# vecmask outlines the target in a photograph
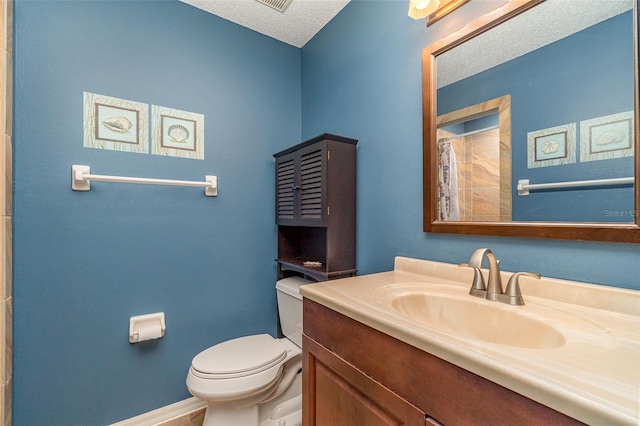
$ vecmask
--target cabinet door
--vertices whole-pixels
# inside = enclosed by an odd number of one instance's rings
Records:
[[[326,143],[322,141],[303,148],[297,151],[299,167],[298,206],[299,210],[298,219],[298,226],[326,226]]]
[[[276,158],[276,224],[294,226],[297,224],[297,195],[298,181],[296,159],[295,152]]]
[[[360,425],[372,426],[390,425],[423,426],[427,423],[425,413],[366,375],[311,339],[303,335],[303,425],[310,426]]]
[[[299,226],[322,227],[326,226],[326,143],[321,141],[288,154],[282,155],[276,159],[276,224],[286,226]]]

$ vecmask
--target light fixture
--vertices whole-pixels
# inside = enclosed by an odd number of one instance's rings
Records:
[[[411,18],[416,19],[422,19],[427,17],[437,10],[440,4],[440,0],[410,0],[409,10],[408,14]]]

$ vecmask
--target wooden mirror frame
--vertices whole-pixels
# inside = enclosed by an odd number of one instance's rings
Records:
[[[436,59],[439,55],[543,2],[545,0],[509,0],[504,5],[471,22],[456,32],[425,48],[422,53],[423,74],[423,232],[552,239],[640,243],[640,119],[638,61],[638,12],[640,0],[634,0],[634,22],[633,35],[636,41],[634,48],[634,127],[635,131],[634,198],[634,221],[627,223],[538,222],[450,222],[437,220],[437,179],[436,124],[437,111],[436,106]]]

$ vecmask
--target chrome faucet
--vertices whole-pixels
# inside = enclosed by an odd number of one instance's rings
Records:
[[[527,272],[521,272],[513,274],[509,280],[506,288],[503,292],[499,263],[492,251],[487,248],[481,248],[474,251],[470,259],[468,264],[461,264],[461,266],[467,266],[474,269],[474,276],[472,285],[469,294],[478,297],[482,297],[492,301],[497,301],[513,305],[524,305],[524,300],[521,293],[519,283],[519,277],[523,275],[539,279],[541,275]],[[485,258],[488,259],[489,267],[488,283],[486,286],[481,269]]]

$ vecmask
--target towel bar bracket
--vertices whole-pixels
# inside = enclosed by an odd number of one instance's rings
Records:
[[[72,165],[72,190],[77,191],[89,191],[91,188],[90,181],[84,179],[84,175],[90,173],[90,167],[81,165]]]

